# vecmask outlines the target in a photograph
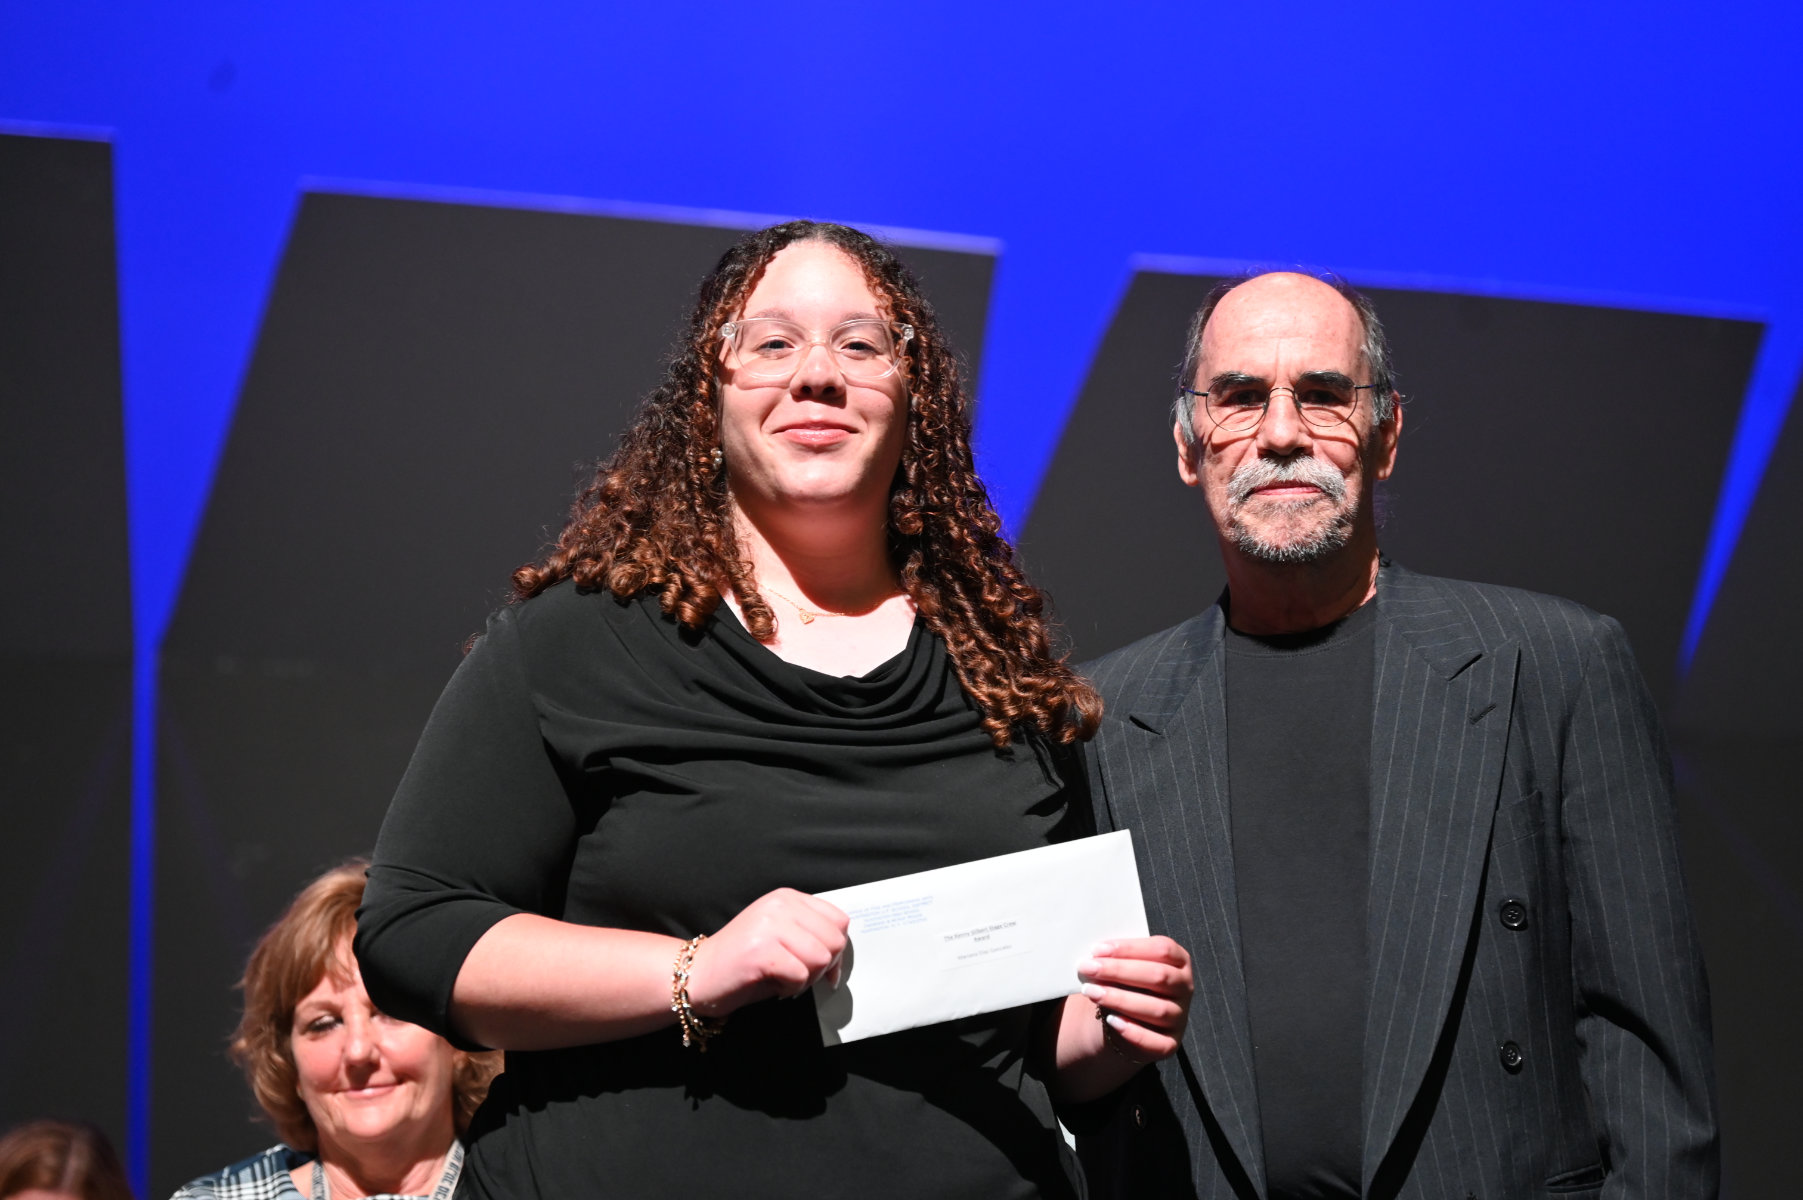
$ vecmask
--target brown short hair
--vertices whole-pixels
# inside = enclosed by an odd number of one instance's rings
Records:
[[[70,1193],[84,1200],[134,1200],[119,1158],[104,1134],[89,1123],[46,1119],[25,1123],[0,1138],[0,1199],[33,1189]]]
[[[329,973],[338,980],[350,978],[349,944],[355,931],[355,913],[362,900],[368,861],[354,858],[316,878],[301,891],[253,949],[239,986],[244,994],[243,1016],[229,1044],[230,1057],[241,1067],[258,1102],[286,1145],[307,1152],[317,1149],[317,1129],[297,1090],[298,1076],[291,1050],[293,1013],[298,1004]],[[457,1134],[462,1136],[500,1066],[499,1053],[474,1054],[454,1051],[453,1093]]]

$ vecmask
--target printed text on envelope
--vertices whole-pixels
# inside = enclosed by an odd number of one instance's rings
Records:
[[[1028,952],[1030,948],[1025,924],[1015,916],[1000,916],[972,925],[938,932],[939,967],[944,971]]]

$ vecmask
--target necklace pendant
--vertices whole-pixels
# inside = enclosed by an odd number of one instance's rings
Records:
[[[816,614],[808,610],[804,609],[798,608],[798,612],[800,619],[803,624],[811,624],[816,618]]]

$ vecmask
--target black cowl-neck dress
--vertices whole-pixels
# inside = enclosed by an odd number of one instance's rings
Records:
[[[918,621],[903,652],[861,678],[836,678],[783,662],[723,610],[698,631],[684,630],[647,595],[625,600],[563,584],[497,614],[445,689],[384,822],[360,919],[357,949],[368,991],[384,1010],[456,1039],[446,1015],[453,981],[470,948],[496,921],[521,910],[572,922],[687,936],[717,930],[752,900],[781,885],[816,892],[1040,846],[1075,831],[1075,760],[1027,738],[996,751],[956,678],[944,644]],[[1025,1008],[824,1049],[810,997],[762,1002],[737,1011],[704,1054],[684,1049],[674,1026],[631,1039],[555,1051],[512,1053],[473,1125],[460,1195],[487,1197],[982,1197],[1074,1196],[1075,1190],[1044,1086],[1025,1069],[1033,1011]]]

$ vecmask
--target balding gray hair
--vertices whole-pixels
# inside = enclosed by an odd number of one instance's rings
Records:
[[[1363,335],[1361,354],[1373,384],[1373,407],[1376,424],[1380,426],[1392,420],[1396,396],[1395,381],[1384,330],[1371,300],[1342,279],[1330,274],[1309,275],[1331,287],[1352,305],[1359,318]],[[1221,300],[1240,285],[1269,274],[1292,274],[1297,272],[1274,270],[1257,270],[1220,283],[1211,289],[1190,323],[1185,355],[1178,375],[1179,387],[1172,409],[1173,419],[1187,442],[1193,442],[1195,435],[1193,422],[1195,397],[1182,389],[1193,387],[1200,361],[1202,336],[1210,318]]]

